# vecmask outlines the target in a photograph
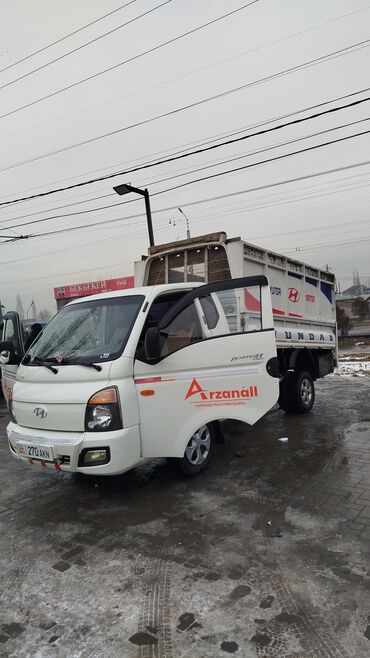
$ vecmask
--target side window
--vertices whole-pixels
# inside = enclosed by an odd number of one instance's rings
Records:
[[[161,356],[162,358],[170,354],[191,344],[199,341],[203,339],[203,334],[198,314],[194,303],[192,303],[180,312],[170,324],[161,331],[163,343],[161,349]]]
[[[174,293],[160,296],[153,303],[149,311],[138,345],[137,358],[145,361],[143,345],[147,329],[152,326],[159,326],[160,339],[159,352],[160,359],[164,359],[169,355],[191,345],[204,340],[252,332],[262,331],[262,302],[260,285],[233,287],[228,281],[197,287],[190,293],[182,292],[185,297],[182,303],[180,298],[174,299],[179,293]],[[267,285],[265,277],[247,277],[237,282],[246,282],[260,278],[264,281],[263,285]],[[175,302],[179,302],[178,307],[171,309]],[[215,344],[215,350],[219,349]]]
[[[15,338],[13,324],[11,320],[6,320],[4,330],[4,341],[10,342],[14,345]]]
[[[146,332],[149,327],[157,326],[160,321],[169,311],[188,291],[178,291],[171,293],[166,293],[158,296],[151,305],[142,331],[139,339],[136,353],[136,357],[140,359],[140,358],[144,357],[143,351],[143,346]]]
[[[212,294],[213,298],[217,299],[223,310],[228,324],[229,329],[227,333],[241,333],[255,331],[260,331],[262,328],[261,303],[261,295],[260,286],[252,286],[247,288],[238,288],[218,291]]]
[[[5,322],[4,332],[3,333],[4,341],[7,341],[11,343],[15,352],[18,354],[20,354],[22,350],[17,336],[17,332],[16,328],[12,319],[7,319]]]
[[[217,305],[211,295],[207,295],[209,296],[204,297],[199,300],[203,314],[203,320],[208,328],[208,329],[213,330],[217,325],[219,321],[220,317],[219,313],[217,309]]]

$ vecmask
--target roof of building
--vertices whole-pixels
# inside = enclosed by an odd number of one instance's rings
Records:
[[[366,301],[370,301],[370,290],[368,293],[362,294],[348,294],[347,292],[339,293],[336,294],[336,301],[346,301],[353,302],[357,299],[360,298]]]
[[[363,284],[355,284],[345,290],[344,290],[342,294],[347,294],[355,296],[357,296],[365,294],[370,294],[370,287],[367,286]]]

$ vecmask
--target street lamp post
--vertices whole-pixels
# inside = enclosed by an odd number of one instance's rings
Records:
[[[27,310],[26,315],[26,319],[28,319],[28,314],[32,306],[33,308],[34,306],[34,301],[33,299]]]
[[[125,195],[132,192],[140,195],[144,197],[145,203],[146,212],[147,220],[147,225],[149,237],[149,243],[151,247],[154,246],[154,239],[152,221],[151,211],[150,206],[149,193],[147,189],[143,190],[132,186],[127,184],[124,184],[113,187],[113,190],[119,195]]]

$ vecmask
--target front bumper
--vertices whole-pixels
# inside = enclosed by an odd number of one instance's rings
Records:
[[[99,432],[79,433],[42,430],[22,427],[12,422],[7,426],[7,433],[10,450],[14,457],[23,461],[35,464],[36,466],[71,472],[78,472],[86,474],[103,475],[116,475],[124,472],[135,466],[141,462],[140,447],[140,433],[138,424],[129,428],[108,432]],[[79,465],[79,458],[82,451],[88,448],[94,449],[101,448],[109,448],[110,458],[108,463],[100,465]],[[51,447],[53,451],[54,461],[47,461],[18,454],[16,447],[17,442],[42,447]]]

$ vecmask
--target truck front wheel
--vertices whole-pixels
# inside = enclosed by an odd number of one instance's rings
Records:
[[[185,449],[184,456],[181,458],[176,459],[176,464],[185,475],[189,477],[195,476],[206,469],[212,457],[215,444],[215,432],[213,424],[205,424],[198,429],[191,437]]]
[[[279,399],[279,404],[281,408],[288,412],[307,413],[311,410],[314,404],[315,396],[315,390],[313,378],[310,373],[306,371],[302,371],[294,374],[285,383],[283,390]]]

